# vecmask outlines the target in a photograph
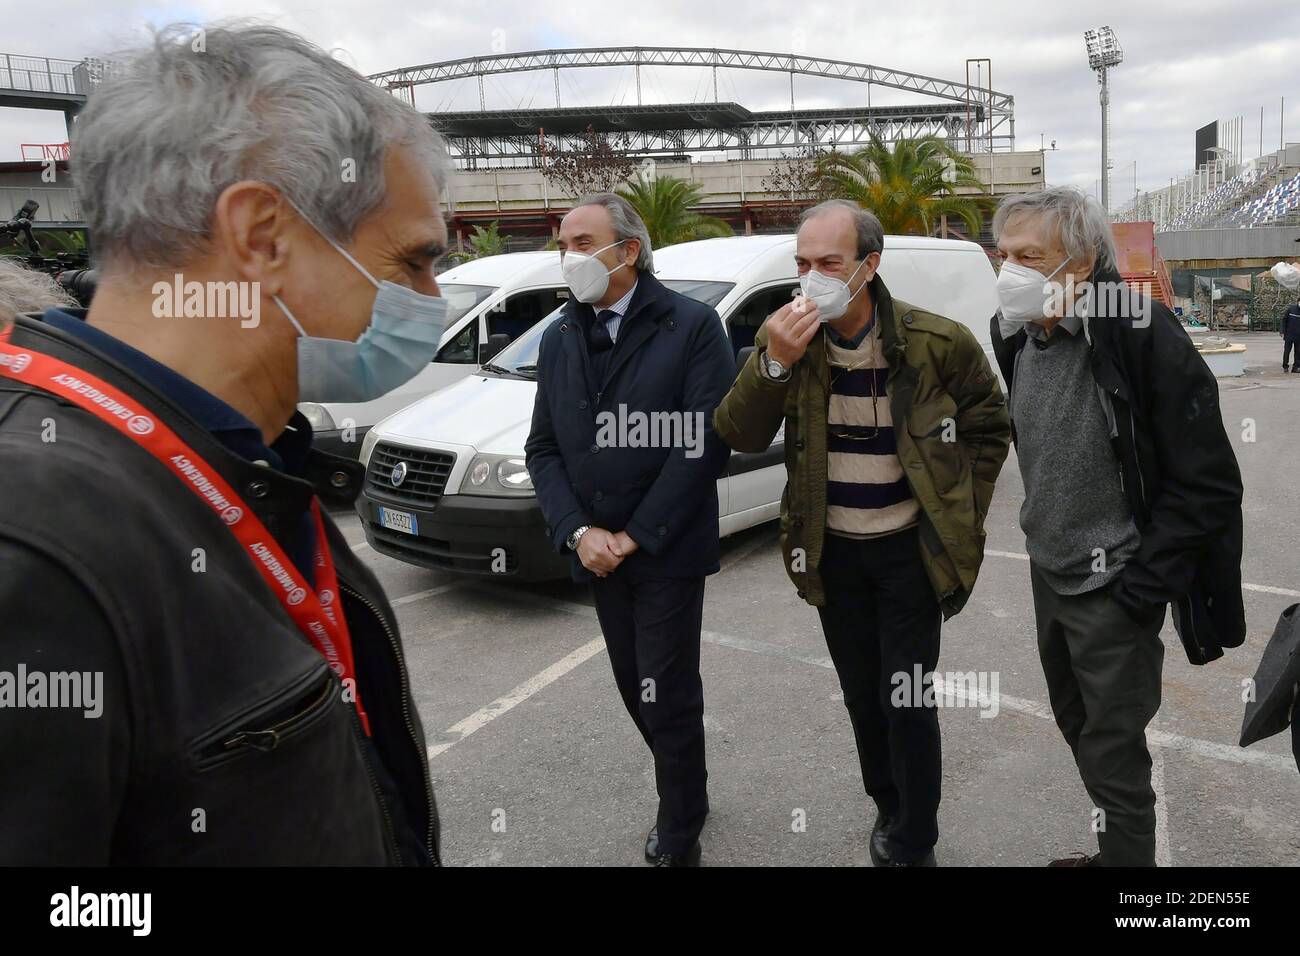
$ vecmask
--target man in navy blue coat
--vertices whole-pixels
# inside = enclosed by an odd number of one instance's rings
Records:
[[[543,333],[538,364],[536,401],[525,457],[554,547],[571,558],[575,580],[589,582],[620,695],[654,757],[660,811],[644,847],[647,861],[660,866],[696,866],[700,857],[699,836],[707,811],[702,682],[699,672],[701,622],[705,577],[719,569],[718,479],[730,453],[712,431],[712,414],[734,379],[734,359],[716,310],[666,288],[655,278],[647,228],[629,202],[608,192],[583,197],[563,219],[558,239],[564,276],[572,295],[561,316]]]

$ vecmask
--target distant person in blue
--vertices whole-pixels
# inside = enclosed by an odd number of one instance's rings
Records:
[[[1292,301],[1280,318],[1280,333],[1284,340],[1284,349],[1282,361],[1282,368],[1285,373],[1288,369],[1293,373],[1300,373],[1300,301]]]

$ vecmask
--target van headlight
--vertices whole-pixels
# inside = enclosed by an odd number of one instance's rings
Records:
[[[523,459],[518,457],[480,454],[473,459],[462,482],[460,493],[464,494],[494,496],[530,496],[534,494],[533,484]]]
[[[375,428],[371,428],[366,433],[363,439],[359,460],[360,464],[364,467],[368,467],[369,460],[374,447],[377,443],[380,437],[378,432]]]
[[[298,407],[310,423],[314,432],[331,431],[336,430],[336,425],[331,415],[325,407],[317,403],[301,402]]]
[[[503,487],[511,490],[533,492],[533,486],[531,476],[527,470],[525,463],[522,459],[512,458],[498,462],[496,469],[496,478]]]

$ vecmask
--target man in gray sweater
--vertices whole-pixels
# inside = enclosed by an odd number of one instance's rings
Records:
[[[993,343],[1010,394],[1009,407],[1025,494],[1020,516],[1028,551],[1040,655],[1055,719],[1071,749],[1094,807],[1089,823],[1101,852],[1057,861],[1053,865],[1154,866],[1156,814],[1145,728],[1159,709],[1164,646],[1160,637],[1167,602],[1175,606],[1175,622],[1193,664],[1206,664],[1245,636],[1239,594],[1241,477],[1222,423],[1215,380],[1169,311],[1130,292],[1115,268],[1115,251],[1108,221],[1098,203],[1074,189],[1055,188],[1004,200],[993,222],[1004,262],[997,282],[1001,309],[993,322]],[[1224,590],[1209,595],[1204,581]]]

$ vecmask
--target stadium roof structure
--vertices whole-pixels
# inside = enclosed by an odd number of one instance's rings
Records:
[[[477,77],[481,110],[433,115],[432,122],[447,136],[461,165],[493,164],[532,165],[544,153],[562,152],[575,145],[589,124],[595,132],[627,137],[627,152],[642,156],[678,156],[691,152],[726,151],[747,159],[756,151],[838,148],[865,144],[873,132],[888,142],[926,134],[939,135],[970,152],[1014,149],[1014,102],[1011,96],[983,86],[871,65],[787,54],[705,48],[606,47],[550,50],[457,59],[398,69],[370,76],[371,81],[413,101],[416,86]],[[560,70],[628,66],[636,71],[639,102],[641,67],[673,66],[713,69],[714,99],[708,102],[666,104],[561,106],[559,75]],[[777,72],[821,77],[857,84],[868,105],[754,112],[737,103],[717,101],[717,69]],[[483,79],[490,75],[545,70],[555,72],[555,108],[487,110]],[[909,92],[929,102],[883,106],[870,105],[872,86]]]

